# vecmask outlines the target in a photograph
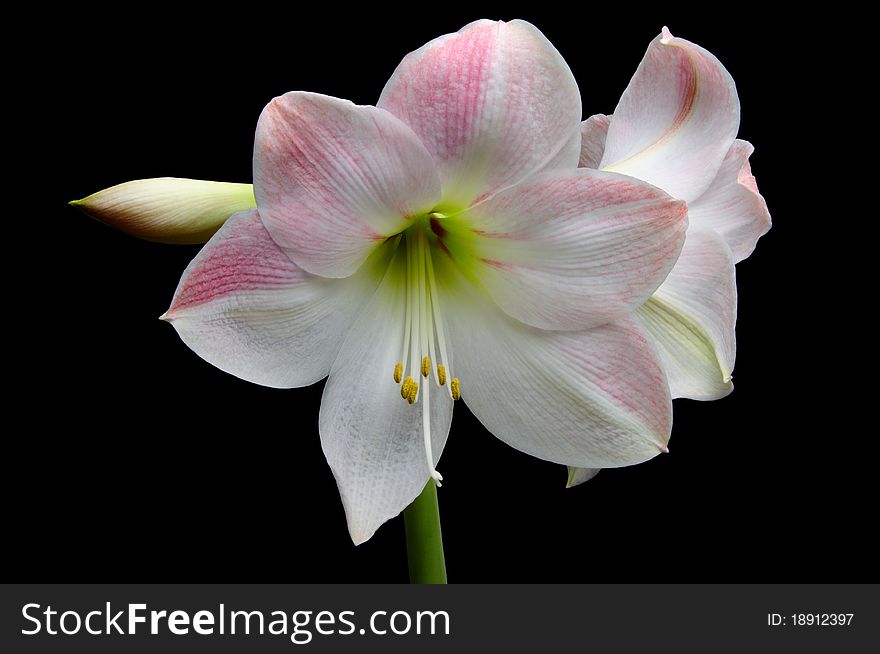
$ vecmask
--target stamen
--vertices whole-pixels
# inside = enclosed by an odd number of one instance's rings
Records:
[[[406,284],[405,311],[405,325],[401,361],[402,367],[406,366],[411,343],[412,319],[412,291],[411,284]],[[409,272],[411,268],[411,253],[410,240],[405,237],[406,243],[406,252],[407,274],[409,280]]]
[[[423,227],[419,227],[418,234],[418,286],[419,320],[420,327],[419,334],[419,350],[422,355],[421,364],[421,372],[424,377],[427,377],[427,371],[430,370],[430,361],[426,364],[428,348],[428,333],[431,328],[428,318],[426,290],[425,252],[427,248],[426,246]]]
[[[409,362],[410,376],[413,380],[418,377],[419,372],[420,334],[421,330],[419,304],[419,293],[417,287],[417,267],[420,263],[418,249],[412,238],[407,238],[408,266],[407,282],[409,287],[408,296],[409,300],[407,308],[408,313],[411,317],[412,327],[409,346]],[[411,403],[416,400],[410,401],[408,396],[404,397]]]
[[[429,224],[447,216],[434,211],[401,236],[406,242],[406,261],[405,322],[401,357],[394,366],[393,375],[394,381],[400,385],[400,396],[411,405],[422,399],[423,436],[428,467],[437,486],[441,486],[442,476],[434,469],[431,434],[430,379],[433,369],[433,376],[439,387],[444,385],[454,401],[460,398],[460,383],[458,378],[453,376],[447,352],[444,329],[431,253],[434,236],[427,233]],[[420,387],[419,373],[425,380]],[[435,228],[433,234],[441,234]]]
[[[426,266],[429,285],[429,294],[431,299],[433,311],[433,322],[436,329],[436,333],[440,351],[440,357],[444,366],[444,371],[443,376],[446,377],[446,368],[449,364],[442,318],[440,313],[439,300],[432,259],[430,248],[427,248],[426,257]],[[457,399],[452,395],[451,388],[448,386],[451,399]],[[444,383],[438,380],[439,385],[444,385]],[[449,374],[453,373],[450,368]],[[438,367],[438,378],[440,373]]]
[[[407,376],[404,380],[402,385],[400,391],[402,398],[408,400],[410,395],[411,386],[415,383],[411,376]]]
[[[424,403],[422,409],[424,442],[427,461],[431,476],[437,487],[441,487],[442,476],[434,467],[430,426],[430,394],[429,389],[430,385],[426,382],[423,392],[423,399]]]
[[[427,326],[428,355],[431,361],[438,361],[435,340],[435,330],[434,323],[438,318],[433,312],[433,308],[436,303],[436,298],[431,297],[431,290],[430,286],[425,290],[428,297],[426,302]],[[429,256],[430,248],[426,243],[425,248],[425,263],[426,267],[430,265],[430,261]],[[435,381],[441,386],[438,375],[435,370],[434,375]],[[422,232],[422,240],[426,239],[426,232]]]

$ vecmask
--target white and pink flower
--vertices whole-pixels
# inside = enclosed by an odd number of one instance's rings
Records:
[[[671,400],[657,351],[632,313],[658,289],[679,256],[687,226],[685,203],[644,182],[618,174],[576,168],[581,149],[581,106],[578,88],[566,63],[545,37],[529,23],[479,21],[433,41],[403,59],[374,108],[312,93],[292,92],[275,99],[264,110],[257,128],[254,161],[255,209],[235,215],[219,231],[185,271],[166,318],[195,352],[221,369],[258,384],[284,388],[310,385],[328,375],[319,416],[323,448],[337,481],[355,543],[368,539],[380,524],[404,509],[433,477],[450,428],[454,398],[461,397],[490,432],[516,448],[546,460],[582,467],[621,467],[649,459],[665,449],[671,426]]]
[[[185,271],[165,318],[196,353],[219,368],[253,383],[282,388],[304,386],[328,377],[319,414],[322,446],[338,483],[353,540],[360,544],[413,500],[431,478],[441,483],[436,467],[450,428],[454,400],[461,398],[491,433],[521,451],[570,467],[569,486],[583,482],[600,468],[633,465],[665,451],[671,427],[671,397],[716,399],[730,392],[735,350],[736,288],[733,264],[749,255],[771,220],[747,164],[752,145],[736,139],[740,108],[733,79],[711,53],[664,30],[652,43],[612,116],[596,115],[582,123],[579,90],[565,61],[541,33],[529,23],[477,21],[408,55],[393,73],[375,108],[313,93],[290,92],[267,105],[256,128],[253,186],[180,180],[140,180],[92,195],[80,204],[90,214],[142,237],[173,242],[200,240],[223,225]]]

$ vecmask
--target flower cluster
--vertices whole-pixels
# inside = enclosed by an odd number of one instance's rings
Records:
[[[588,479],[598,468],[634,465],[666,450],[672,423],[671,398],[716,399],[731,391],[736,303],[734,264],[748,256],[771,221],[749,169],[750,144],[736,139],[740,107],[732,78],[711,53],[664,30],[651,44],[612,116],[597,115],[582,123],[581,94],[566,62],[541,32],[529,23],[477,21],[404,57],[374,107],[313,93],[292,92],[274,99],[263,111],[256,129],[253,187],[191,180],[141,180],[103,191],[79,203],[87,212],[135,234],[159,240],[196,243],[221,226],[186,270],[165,316],[189,347],[212,365],[251,382],[281,389],[308,385],[327,377],[320,412],[321,445],[337,481],[354,543],[366,541],[382,523],[401,512],[432,478],[441,484],[436,468],[448,435],[455,401],[461,399],[492,434],[523,452],[570,467],[570,485]]]

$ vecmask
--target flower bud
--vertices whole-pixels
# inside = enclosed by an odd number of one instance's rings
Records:
[[[70,202],[92,218],[134,236],[153,241],[178,244],[205,243],[230,216],[255,206],[253,185],[177,178],[153,178],[126,182],[100,191],[80,200]]]

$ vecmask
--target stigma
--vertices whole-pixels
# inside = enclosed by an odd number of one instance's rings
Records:
[[[430,401],[431,387],[436,386],[436,391],[447,393],[452,400],[460,400],[460,380],[453,376],[447,347],[439,297],[431,253],[431,246],[426,235],[427,221],[419,221],[401,235],[406,253],[405,327],[400,359],[393,364],[393,381],[400,386],[401,399],[411,405],[422,402],[423,432],[428,469],[437,486],[441,485],[442,476],[434,467],[430,426]],[[442,214],[429,214],[428,218],[433,221]]]

